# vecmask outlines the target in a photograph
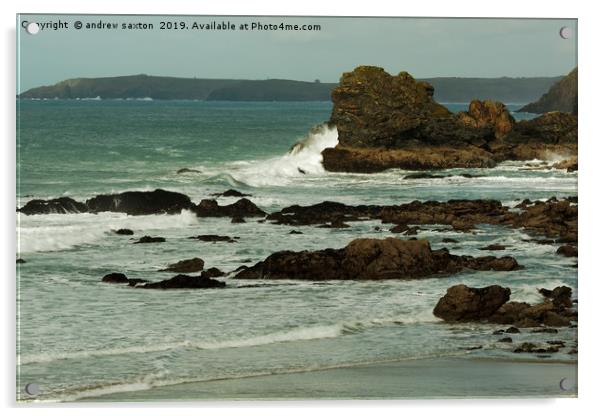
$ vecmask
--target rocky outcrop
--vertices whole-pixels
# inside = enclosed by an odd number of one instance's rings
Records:
[[[229,217],[234,218],[257,217],[264,217],[266,213],[249,200],[245,198],[243,198],[232,204],[221,206],[215,200],[209,199],[204,199],[194,208],[194,212],[200,217]]]
[[[567,75],[556,83],[538,100],[523,107],[518,111],[523,112],[538,113],[542,113],[554,111],[560,111],[574,114],[578,114],[578,71],[576,67]]]
[[[118,235],[133,235],[134,233],[132,230],[123,228],[121,229],[115,230],[114,233]]]
[[[158,271],[165,272],[188,273],[196,272],[203,270],[204,266],[204,261],[198,257],[190,259],[179,261],[175,263],[170,264],[164,269]]]
[[[194,206],[189,197],[180,193],[159,189],[150,192],[136,191],[130,191],[117,194],[105,195],[99,195],[86,201],[86,205],[90,212],[101,212],[105,211],[118,212],[122,212],[131,215],[140,215],[159,214],[163,213],[170,214],[180,213],[183,209],[192,209]]]
[[[533,234],[548,237],[545,243],[563,242],[573,244],[577,242],[577,228],[578,208],[575,197],[559,199],[553,197],[546,201],[535,201],[525,200],[515,206],[522,211],[513,211],[499,201],[493,200],[451,200],[446,202],[430,201],[414,201],[406,204],[382,206],[376,205],[364,205],[352,206],[336,202],[327,201],[309,206],[294,205],[268,215],[266,219],[274,223],[296,226],[330,224],[334,223],[380,219],[384,223],[396,224],[394,232],[404,232],[410,229],[410,225],[449,225],[456,231],[469,231],[480,224],[504,225],[524,229]]]
[[[516,270],[521,268],[513,258],[457,256],[450,254],[446,249],[432,250],[427,240],[402,240],[390,238],[382,239],[355,239],[344,248],[297,252],[283,251],[274,253],[262,261],[237,273],[234,277],[242,279],[291,279],[314,280],[349,280],[412,279],[448,275],[465,269],[507,271]]]
[[[223,282],[219,281],[206,276],[192,276],[181,274],[179,274],[171,278],[157,282],[150,282],[144,279],[129,279],[124,273],[112,273],[105,275],[102,279],[102,283],[127,284],[136,288],[153,289],[197,289],[218,288],[222,288],[227,285]]]
[[[459,112],[458,117],[461,122],[472,127],[479,128],[493,128],[494,132],[496,138],[504,137],[507,133],[511,131],[516,124],[514,119],[510,114],[505,105],[499,102],[488,100],[484,101],[474,100],[470,103],[468,112]]]
[[[510,289],[495,285],[482,288],[471,288],[463,284],[450,287],[434,308],[434,315],[448,322],[466,322],[471,321],[501,324],[508,324],[518,327],[537,327],[542,325],[556,327],[569,326],[571,322],[577,320],[577,312],[572,308],[571,289],[565,286],[556,288],[552,290],[544,290],[544,302],[534,305],[523,302],[509,301],[511,293]]]
[[[35,199],[28,202],[21,208],[16,210],[26,215],[43,214],[60,214],[79,213],[88,212],[88,207],[83,203],[79,202],[67,197],[63,197],[59,198],[46,200]]]
[[[471,288],[465,285],[461,284],[449,288],[445,296],[440,299],[433,312],[435,316],[439,317],[448,321],[476,321],[490,317],[494,313],[504,304],[510,299],[510,289],[495,285],[483,288]]]
[[[129,215],[178,214],[185,210],[191,210],[201,217],[229,217],[233,218],[256,217],[264,217],[266,213],[249,200],[244,197],[231,205],[219,206],[216,200],[204,199],[196,206],[188,196],[180,193],[158,189],[153,191],[129,191],[117,194],[99,195],[89,199],[84,203],[66,197],[47,200],[33,200],[16,210],[27,215],[37,214],[66,213],[80,213],[85,212],[96,213],[109,211],[125,213]],[[231,196],[246,195],[233,190],[229,190],[220,195],[225,196]]]
[[[433,87],[428,83],[417,81],[404,71],[395,77],[378,67],[360,66],[353,71],[343,74],[339,84],[332,92],[333,109],[329,123],[336,126],[339,136],[339,144],[334,148],[325,149],[322,153],[325,170],[334,171],[371,173],[393,168],[416,170],[466,167],[471,168],[493,167],[499,161],[509,159],[522,160],[547,157],[549,152],[576,154],[577,119],[569,114],[559,115],[545,115],[535,120],[516,122],[503,104],[499,102],[472,100],[467,111],[455,115],[433,100]]]

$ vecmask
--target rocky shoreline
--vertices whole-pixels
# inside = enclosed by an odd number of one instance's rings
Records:
[[[473,100],[470,104],[468,111],[454,114],[433,99],[434,89],[431,84],[416,80],[405,71],[393,76],[378,67],[360,66],[342,76],[339,84],[332,92],[333,107],[329,125],[337,128],[339,140],[337,147],[325,149],[322,153],[324,168],[329,171],[341,172],[373,173],[393,168],[412,170],[459,168],[489,168],[504,160],[514,160],[547,159],[552,154],[569,158],[577,155],[577,117],[573,114],[557,112],[546,113],[532,120],[516,121],[501,102]]]

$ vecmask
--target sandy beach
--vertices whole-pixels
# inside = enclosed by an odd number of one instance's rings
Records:
[[[520,398],[539,397],[577,397],[577,387],[572,385],[577,378],[577,362],[556,362],[506,361],[483,359],[449,358],[412,360],[346,367],[323,370],[180,384],[150,388],[145,390],[116,393],[82,399],[82,401],[166,401],[179,400],[183,401],[198,400],[302,400],[325,399],[411,399],[448,398],[484,398],[515,397]],[[568,381],[564,384],[572,388],[566,390],[560,389],[560,381],[564,378]]]

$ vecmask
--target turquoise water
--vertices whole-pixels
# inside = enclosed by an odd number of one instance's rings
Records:
[[[469,324],[445,325],[432,315],[432,308],[450,285],[462,282],[476,287],[499,283],[512,288],[512,300],[540,301],[536,288],[565,284],[577,289],[577,271],[572,260],[555,255],[556,247],[523,242],[529,237],[519,230],[483,225],[475,233],[435,232],[435,226],[419,232],[418,237],[428,238],[436,249],[447,236],[461,241],[457,244],[446,244],[454,254],[484,255],[478,248],[495,242],[511,246],[503,253],[515,256],[526,269],[511,273],[468,272],[446,278],[409,281],[363,282],[259,282],[262,287],[241,287],[250,284],[226,278],[229,289],[200,291],[146,291],[99,283],[103,274],[121,271],[132,277],[160,280],[172,275],[156,271],[175,261],[195,257],[204,258],[206,266],[231,271],[243,264],[251,265],[275,251],[342,247],[359,236],[382,238],[392,236],[385,230],[375,231],[378,221],[355,223],[349,229],[298,228],[305,234],[289,235],[290,227],[252,221],[232,225],[228,219],[200,218],[186,211],[179,215],[126,216],[118,213],[18,216],[18,255],[28,262],[20,265],[18,287],[19,325],[18,389],[33,381],[42,387],[41,400],[68,400],[192,381],[222,379],[422,357],[463,356],[550,359],[512,354],[512,345],[501,345],[491,333],[497,326]],[[309,204],[330,200],[348,203],[397,204],[419,199],[495,198],[512,207],[518,200],[568,196],[577,194],[577,174],[554,170],[529,170],[525,163],[505,163],[493,169],[453,169],[442,174],[469,173],[484,177],[402,180],[406,172],[394,170],[372,175],[326,173],[319,162],[322,148],[337,145],[336,131],[324,129],[309,134],[310,128],[328,119],[331,103],[251,103],[127,101],[50,101],[19,101],[18,182],[17,196],[20,207],[30,199],[68,196],[81,200],[100,193],[161,188],[186,193],[196,202],[232,187],[253,195],[250,199],[269,213],[293,204]],[[129,238],[111,233],[111,229],[131,228],[137,235],[159,235],[168,239],[164,244],[133,245]],[[203,243],[186,238],[197,234],[219,234],[241,237],[236,244]],[[576,329],[566,329],[548,337],[574,343]],[[516,342],[543,338],[525,331],[514,337]],[[552,359],[575,359],[565,348]],[[466,108],[466,104],[448,104],[455,111]],[[219,198],[220,204],[234,202],[236,198]],[[482,349],[467,352],[466,348],[483,345]],[[184,167],[195,171],[177,174]],[[292,144],[303,143],[290,153]]]

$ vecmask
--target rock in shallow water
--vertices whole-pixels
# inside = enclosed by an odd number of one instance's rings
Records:
[[[192,276],[180,274],[168,279],[157,282],[150,282],[144,279],[128,279],[126,275],[122,273],[111,273],[106,275],[102,278],[102,282],[120,284],[127,284],[136,288],[155,289],[197,289],[218,288],[222,288],[226,286],[226,283],[204,276]]]
[[[492,256],[483,257],[459,256],[451,255],[446,249],[432,250],[427,240],[401,240],[393,238],[381,239],[357,239],[348,244],[345,248],[298,252],[284,251],[274,253],[261,262],[238,273],[235,277],[243,279],[277,279],[336,280],[349,279],[366,280],[389,279],[407,279],[449,275],[465,269],[509,271],[521,268],[512,257],[497,258]]]
[[[147,283],[138,287],[145,289],[197,289],[218,288],[222,288],[226,286],[225,283],[211,278],[199,276],[192,276],[180,274],[169,279],[153,283]]]
[[[199,258],[191,258],[193,259],[184,260],[171,264],[170,264],[164,269],[158,271],[165,272],[190,273],[203,270],[204,266],[204,261]]]
[[[509,300],[511,292],[509,288],[504,288],[497,285],[490,286],[483,288],[471,288],[465,285],[461,284],[449,288],[445,296],[440,299],[433,311],[434,315],[447,321],[476,321],[487,318],[491,315]]]
[[[138,241],[134,242],[134,244],[138,244],[155,243],[161,243],[166,241],[166,239],[162,237],[142,236]]]
[[[510,289],[495,285],[482,288],[471,288],[465,285],[457,285],[449,288],[445,296],[440,299],[433,312],[435,316],[449,322],[476,321],[503,324],[511,324],[517,327],[535,327],[543,325],[557,327],[570,325],[571,321],[577,319],[577,312],[571,308],[570,302],[566,302],[567,289],[570,300],[570,288],[562,287],[554,289],[558,295],[560,301],[547,300],[542,303],[533,305],[523,302],[508,302],[510,294]]]

